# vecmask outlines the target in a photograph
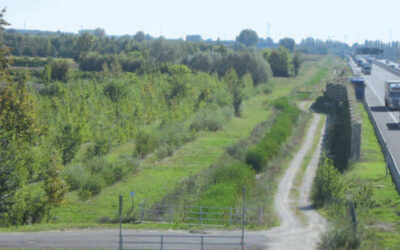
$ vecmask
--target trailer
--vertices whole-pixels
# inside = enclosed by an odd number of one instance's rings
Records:
[[[352,77],[351,79],[350,77],[350,82],[353,86],[355,90],[356,99],[359,100],[363,100],[365,96],[365,82],[363,77]]]

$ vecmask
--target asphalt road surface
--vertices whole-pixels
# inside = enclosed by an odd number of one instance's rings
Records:
[[[400,132],[399,115],[399,111],[390,111],[385,107],[384,100],[384,80],[400,80],[400,77],[397,76],[389,72],[381,67],[374,64],[372,68],[371,75],[362,75],[365,79],[366,84],[365,97],[366,103],[370,106],[372,113],[386,143],[393,156],[397,166],[400,166]],[[359,71],[359,69],[354,65],[352,65],[354,71]]]

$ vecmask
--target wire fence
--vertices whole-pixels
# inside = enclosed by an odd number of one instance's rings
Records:
[[[175,223],[180,223],[184,224],[205,226],[214,225],[238,225],[242,223],[242,208],[228,207],[193,206],[188,206],[182,207],[173,205],[159,204],[151,204],[141,203],[139,206],[139,222],[152,222]],[[244,212],[244,222],[247,224],[263,225],[263,209],[246,208]]]

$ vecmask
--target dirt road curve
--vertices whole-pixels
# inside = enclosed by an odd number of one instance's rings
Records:
[[[296,154],[285,173],[280,182],[277,193],[275,197],[275,208],[281,220],[281,226],[265,232],[267,239],[266,248],[271,249],[315,249],[321,234],[324,230],[326,224],[325,219],[312,208],[309,199],[311,189],[321,151],[321,140],[319,145],[315,151],[306,171],[300,190],[298,203],[295,201],[291,201],[289,195],[296,175],[302,163],[302,159],[306,156],[307,152],[311,149],[315,135],[319,133],[318,126],[321,116],[315,113],[313,118],[304,143]],[[304,223],[294,212],[294,207],[298,205],[308,220]]]

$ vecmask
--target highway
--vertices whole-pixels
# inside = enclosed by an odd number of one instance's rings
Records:
[[[390,151],[392,154],[397,166],[400,166],[400,134],[399,115],[399,111],[389,111],[384,104],[384,80],[400,80],[400,77],[379,66],[373,64],[371,75],[363,75],[366,83],[365,100],[370,107],[374,118]],[[355,73],[359,72],[360,68],[353,63],[350,63]]]

